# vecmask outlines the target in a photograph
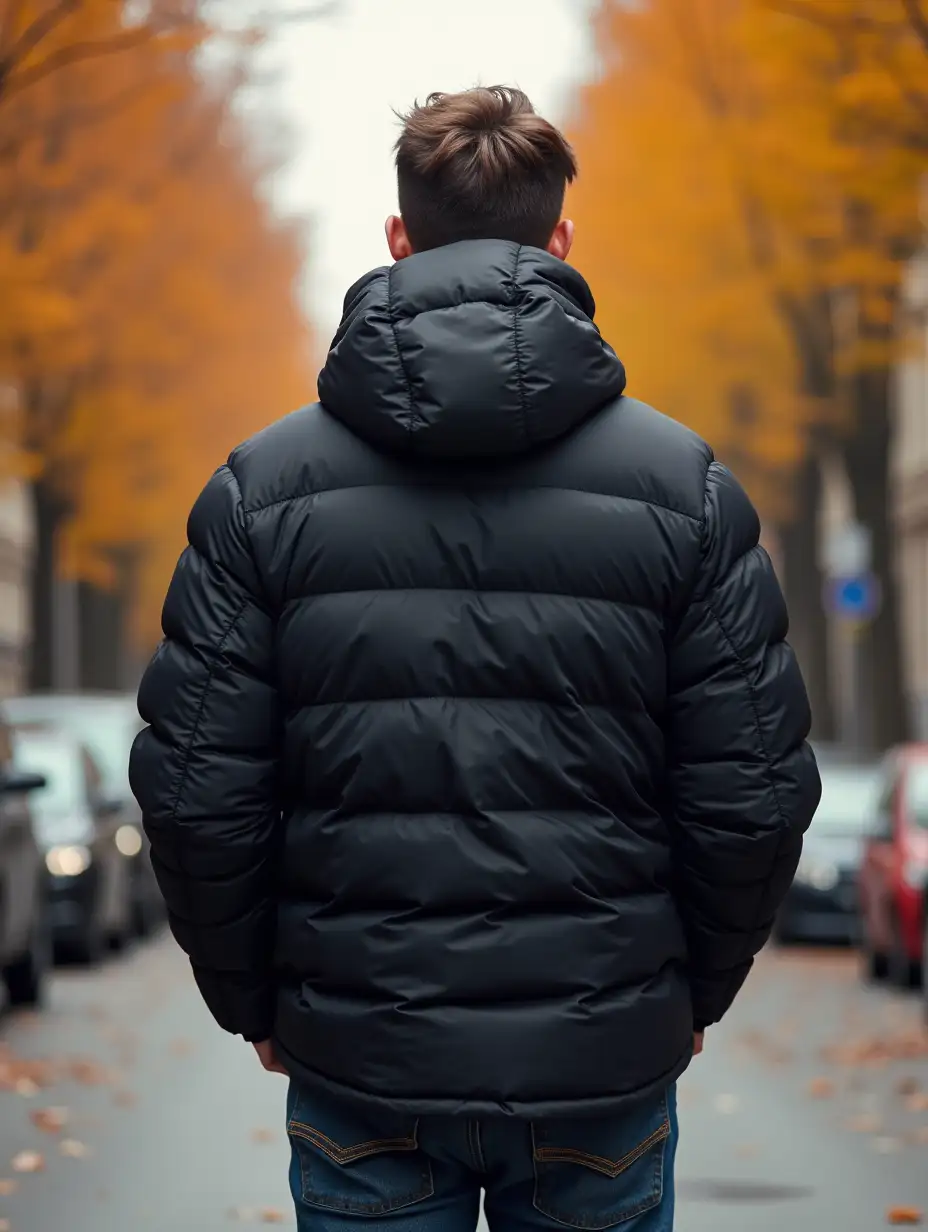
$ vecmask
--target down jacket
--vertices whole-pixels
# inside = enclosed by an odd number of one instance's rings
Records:
[[[300,1080],[344,1096],[416,1114],[595,1115],[662,1088],[688,1065],[694,1028],[719,1021],[743,983],[792,878],[819,793],[805,689],[786,638],[787,612],[746,493],[693,432],[624,394],[625,370],[593,324],[594,302],[580,274],[544,252],[506,242],[472,241],[414,256],[355,284],[319,382],[320,402],[279,421],[236,450],[206,486],[189,519],[189,541],[164,604],[164,639],[140,687],[141,733],[130,766],[173,930],[219,1025],[250,1040],[273,1036],[280,1057]]]

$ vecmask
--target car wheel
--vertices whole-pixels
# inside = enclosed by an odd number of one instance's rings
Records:
[[[161,922],[162,915],[159,903],[156,899],[154,890],[146,884],[144,878],[139,877],[135,889],[132,906],[133,926],[133,932],[138,939],[145,939],[151,936],[157,929]]]
[[[50,933],[47,922],[43,917],[35,923],[28,952],[4,970],[4,976],[10,1005],[16,1007],[35,1007],[42,1003],[46,976],[51,966],[52,952]]]
[[[111,932],[107,935],[107,948],[111,953],[118,954],[125,950],[129,942],[130,934],[128,930],[124,928],[120,928]]]
[[[864,931],[861,947],[861,954],[862,972],[864,980],[871,983],[881,983],[889,977],[889,959],[885,953],[874,949],[869,935]]]
[[[92,919],[88,921],[84,928],[74,941],[70,949],[71,957],[79,964],[85,966],[94,966],[100,963],[104,958],[106,949],[106,937],[104,931],[97,920]]]

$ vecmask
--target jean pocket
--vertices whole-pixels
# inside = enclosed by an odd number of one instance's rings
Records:
[[[663,1197],[665,1145],[673,1132],[666,1094],[657,1103],[628,1114],[607,1119],[535,1122],[532,1126],[535,1179],[535,1209],[569,1228],[596,1230],[612,1228],[659,1205]]]
[[[430,1162],[418,1146],[418,1120],[387,1112],[369,1113],[329,1097],[293,1089],[290,1094],[287,1131],[299,1166],[302,1202],[315,1208],[373,1217],[417,1203],[433,1195],[434,1186]]]

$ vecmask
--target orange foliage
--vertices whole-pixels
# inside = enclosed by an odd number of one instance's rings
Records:
[[[204,75],[194,56],[206,33],[192,0],[164,0],[149,7],[147,29],[123,24],[125,6],[112,0],[80,0],[32,5],[0,0],[0,57],[42,13],[62,12],[53,30],[0,89],[0,381],[19,390],[17,437],[19,469],[53,489],[69,512],[60,545],[61,567],[105,585],[113,576],[113,563],[126,553],[140,559],[136,629],[146,640],[156,632],[161,596],[183,538],[186,513],[208,474],[238,441],[312,395],[310,339],[296,299],[303,254],[297,227],[276,217],[264,198],[266,173],[233,106],[241,73]],[[107,47],[105,73],[98,59]]]
[[[885,0],[642,0],[642,4],[603,3],[595,28],[604,71],[582,94],[574,134],[583,172],[570,202],[578,224],[577,258],[599,291],[601,323],[629,366],[630,390],[690,423],[741,465],[768,515],[784,515],[783,478],[808,447],[810,429],[854,426],[842,397],[845,374],[893,361],[895,310],[906,261],[921,239],[917,186],[928,167],[925,148],[912,138],[909,110],[928,63],[913,28],[896,21],[891,36],[879,17],[891,7]]]

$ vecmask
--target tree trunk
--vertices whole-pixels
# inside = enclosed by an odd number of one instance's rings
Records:
[[[828,742],[837,738],[831,664],[829,655],[827,623],[822,601],[824,577],[819,560],[817,526],[822,486],[821,472],[817,458],[811,453],[801,465],[795,478],[795,516],[781,530],[783,584],[790,615],[790,639],[800,664],[809,694],[813,719],[813,736],[820,741]]]
[[[66,510],[46,480],[39,478],[31,486],[34,526],[34,542],[29,583],[30,590],[29,601],[31,640],[29,649],[27,679],[30,691],[49,691],[55,685],[55,624],[54,620],[57,534]]]
[[[892,374],[886,366],[858,373],[851,382],[856,431],[843,445],[843,455],[859,521],[868,528],[872,536],[872,569],[879,583],[882,601],[877,617],[862,630],[860,641],[862,691],[870,706],[870,730],[874,747],[879,751],[908,739],[911,727],[905,691],[899,598],[895,565],[890,459],[892,432],[890,383]]]
[[[85,690],[121,690],[125,684],[125,628],[123,596],[117,588],[105,589],[88,582],[80,582],[78,593],[80,615],[80,687]]]

